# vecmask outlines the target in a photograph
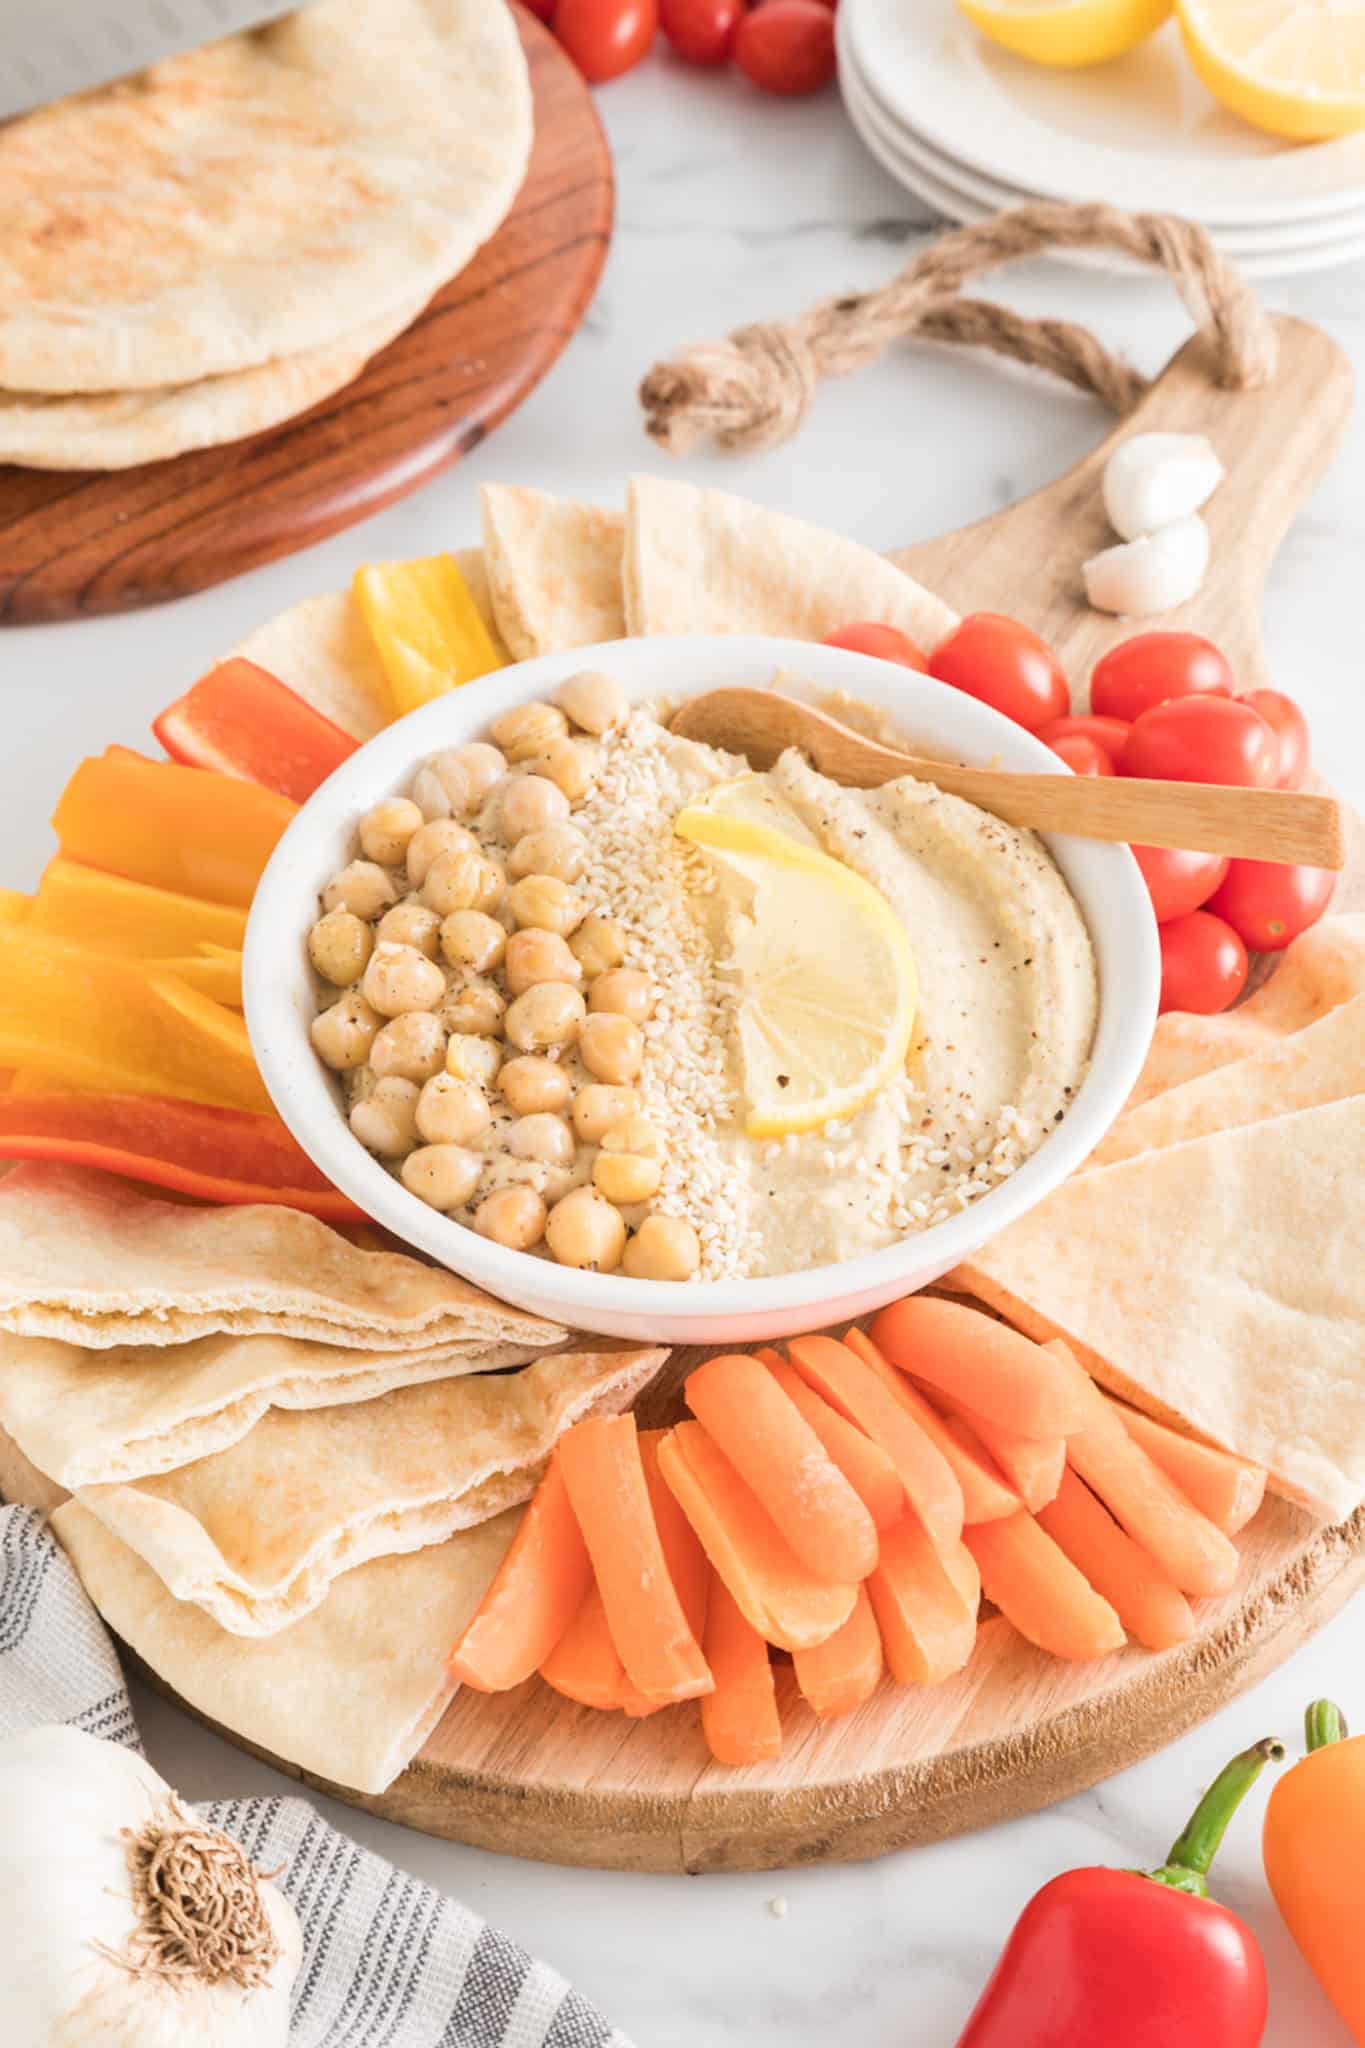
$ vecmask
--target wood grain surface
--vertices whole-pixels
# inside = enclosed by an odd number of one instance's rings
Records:
[[[235,443],[117,472],[45,472],[0,465],[0,625],[58,620],[147,606],[203,589],[339,531],[413,490],[478,444],[538,384],[584,317],[605,259],[614,210],[611,157],[589,90],[552,35],[522,7],[515,7],[534,93],[536,132],[527,177],[507,220],[463,272],[441,289],[410,328],[374,358],[351,384],[290,422]]]

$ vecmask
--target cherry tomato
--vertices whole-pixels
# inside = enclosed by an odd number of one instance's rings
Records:
[[[1077,775],[1112,776],[1117,772],[1112,758],[1096,740],[1084,734],[1064,734],[1050,744],[1052,749]]]
[[[909,667],[924,673],[929,673],[928,657],[906,634],[891,626],[875,622],[856,622],[840,627],[826,636],[823,644],[861,653]]]
[[[1225,856],[1133,844],[1131,849],[1146,882],[1158,925],[1184,917],[1207,902],[1224,880],[1230,864]]]
[[[1002,615],[982,612],[966,616],[951,635],[934,652],[928,664],[931,675],[978,698],[1029,730],[1035,730],[1069,711],[1069,692],[1066,678],[1055,655],[1045,642],[1022,623]]]
[[[660,26],[671,47],[679,57],[693,64],[708,66],[720,64],[728,58],[736,30],[743,12],[742,0],[659,0]]]
[[[1123,775],[1244,787],[1269,787],[1275,783],[1280,763],[1279,742],[1273,730],[1255,710],[1239,700],[1205,695],[1173,699],[1143,713],[1135,722],[1120,766]]]
[[[557,0],[523,0],[532,13],[545,24],[550,24],[557,4]]]
[[[1270,688],[1246,693],[1241,701],[1252,706],[1278,735],[1280,766],[1276,786],[1282,789],[1296,790],[1302,786],[1309,766],[1310,740],[1308,724],[1298,705],[1287,696]]]
[[[1134,721],[1159,703],[1195,694],[1233,696],[1235,687],[1231,668],[1215,644],[1192,633],[1152,631],[1126,639],[1103,656],[1092,671],[1090,696],[1092,712]]]
[[[553,15],[553,31],[589,83],[604,82],[629,70],[643,58],[654,40],[658,25],[657,0],[558,0]]]
[[[833,12],[819,0],[767,0],[741,19],[734,41],[733,52],[736,65],[754,85],[773,93],[795,95],[812,93],[827,83],[836,73],[836,59]]]
[[[1053,748],[1059,739],[1076,736],[1091,740],[1104,751],[1117,771],[1125,749],[1130,730],[1129,722],[1118,718],[1077,713],[1051,720],[1037,729],[1037,737]]]
[[[1210,903],[1210,909],[1225,920],[1252,951],[1279,951],[1322,917],[1332,897],[1337,879],[1334,871],[1306,866],[1292,866],[1237,858],[1230,863],[1228,874]]]
[[[1222,1012],[1238,998],[1246,982],[1249,965],[1246,947],[1236,932],[1221,918],[1201,909],[1162,925],[1159,934],[1162,965],[1160,1011],[1181,1010],[1204,1014]]]

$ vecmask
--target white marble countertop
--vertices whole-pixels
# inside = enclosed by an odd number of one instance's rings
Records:
[[[620,170],[619,228],[607,275],[584,330],[528,405],[464,465],[361,528],[197,598],[140,615],[0,635],[8,740],[0,879],[31,886],[48,852],[51,803],[77,755],[115,740],[145,743],[149,716],[253,623],[297,598],[343,583],[359,559],[427,552],[477,536],[476,484],[491,477],[614,501],[629,470],[662,462],[642,436],[634,389],[645,367],[678,344],[889,277],[929,229],[923,211],[864,154],[832,91],[807,104],[761,99],[736,78],[687,73],[659,59],[600,95]],[[1330,1690],[1365,1724],[1360,1608],[1345,1612],[1268,1681],[1162,1755],[1047,1813],[948,1844],[859,1866],[688,1880],[550,1869],[449,1846],[334,1808],[328,1816],[398,1863],[465,1900],[565,1971],[644,2048],[949,2048],[1019,1908],[1042,1880],[1075,1863],[1153,1864],[1161,1859],[1199,1789],[1235,1749],[1272,1730],[1295,1742],[1304,1703]],[[1093,403],[985,360],[901,348],[877,367],[825,390],[801,439],[760,457],[697,457],[685,470],[888,548],[969,520],[1044,482],[1084,450],[1104,424]],[[1269,598],[1268,638],[1278,677],[1311,714],[1316,755],[1348,794],[1365,799],[1365,699],[1361,692],[1359,593],[1365,546],[1365,435],[1358,423],[1350,447],[1287,542]],[[1272,1981],[1271,2048],[1346,2048],[1347,2040],[1281,1929],[1259,1873],[1259,1797],[1252,1797],[1218,1868],[1218,1894],[1250,1920],[1266,1947]],[[998,289],[1025,310],[1085,319],[1153,370],[1187,331],[1169,288],[1053,266],[1013,271]],[[287,1789],[285,1782],[157,1701],[138,1699],[155,1763],[192,1797]],[[1365,267],[1270,288],[1272,302],[1321,323],[1365,362]]]

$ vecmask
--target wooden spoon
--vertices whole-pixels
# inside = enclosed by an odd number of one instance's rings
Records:
[[[757,768],[768,768],[788,746],[800,749],[818,770],[841,785],[870,788],[904,776],[929,781],[1014,825],[1042,831],[1335,869],[1345,865],[1344,838],[1338,804],[1328,796],[1127,778],[995,771],[909,755],[873,741],[812,706],[766,689],[730,688],[708,692],[684,704],[670,725],[678,735],[743,755]]]

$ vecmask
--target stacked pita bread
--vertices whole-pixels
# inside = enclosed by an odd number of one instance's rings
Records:
[[[531,144],[531,91],[516,27],[504,0],[322,0],[276,23],[169,60],[136,77],[28,114],[0,131],[0,460],[53,469],[120,468],[262,432],[350,383],[369,358],[411,323],[437,288],[458,272],[505,218],[524,176]]]

